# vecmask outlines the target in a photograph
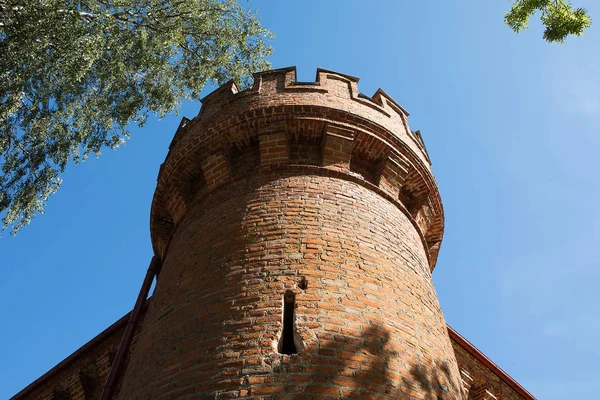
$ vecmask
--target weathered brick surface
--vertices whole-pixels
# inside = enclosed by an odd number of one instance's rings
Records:
[[[447,390],[442,398],[457,399],[458,371],[433,286],[426,254],[421,240],[409,218],[393,203],[357,183],[298,169],[251,175],[232,182],[192,208],[172,239],[138,344],[125,378],[122,398],[173,398],[177,392],[189,391],[190,396],[213,398],[242,397],[241,391],[252,397],[298,393],[299,398],[349,397],[372,396],[378,398],[413,392],[412,398],[428,398],[418,379],[439,383]],[[282,297],[287,289],[296,292],[296,327],[301,349],[297,355],[280,355],[276,349],[282,328]],[[298,287],[303,277],[308,285],[304,291]]]

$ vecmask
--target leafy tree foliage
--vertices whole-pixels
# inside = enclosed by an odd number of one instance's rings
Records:
[[[565,0],[515,0],[513,5],[509,12],[505,14],[505,22],[517,33],[522,30],[527,29],[529,18],[537,12],[541,12],[541,20],[545,28],[543,38],[549,42],[557,42],[562,43],[570,35],[574,35],[581,36],[586,28],[590,27],[592,22],[586,10],[582,8],[573,9],[571,3]]]
[[[207,82],[220,84],[231,78],[247,84],[250,73],[268,67],[265,57],[272,51],[267,42],[272,35],[260,25],[255,14],[231,0],[0,0],[0,202],[1,230],[11,228],[13,234],[30,222],[37,212],[43,212],[46,201],[61,185],[60,175],[68,164],[81,162],[90,154],[99,155],[102,148],[116,148],[130,136],[126,126],[132,121],[142,127],[150,113],[161,117],[177,108],[183,99],[196,97]]]

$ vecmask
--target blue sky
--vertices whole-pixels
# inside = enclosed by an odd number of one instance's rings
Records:
[[[533,22],[531,30],[515,36],[502,22],[510,3],[504,0],[426,1],[251,1],[247,5],[259,9],[263,24],[275,32],[273,68],[297,65],[299,81],[313,80],[317,66],[361,77],[360,90],[370,96],[380,86],[411,113],[410,128],[422,130],[445,205],[446,231],[434,279],[446,321],[540,399],[595,398],[600,390],[598,371],[600,324],[600,261],[597,255],[600,238],[600,181],[596,156],[600,145],[600,4],[591,0],[572,0],[599,21],[580,38],[570,38],[563,46],[544,43],[540,25]],[[193,118],[200,108],[198,101],[185,103],[179,115],[151,121],[142,129],[135,129],[126,146],[67,170],[61,190],[49,200],[46,212],[13,238],[6,234],[0,241],[3,277],[0,281],[0,343],[4,343],[0,363],[0,399],[9,397],[30,383],[131,309],[152,254],[149,236],[149,210],[158,170],[182,115]]]

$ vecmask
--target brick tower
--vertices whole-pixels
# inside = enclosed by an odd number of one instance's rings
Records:
[[[443,208],[420,133],[408,129],[407,112],[381,89],[371,98],[358,92],[356,77],[319,69],[314,83],[297,82],[295,67],[257,73],[252,88],[240,92],[234,83],[226,84],[203,99],[200,114],[192,120],[183,119],[159,174],[151,215],[151,233],[155,254],[163,261],[160,277],[128,362],[118,399],[225,398],[372,398],[463,399],[456,359],[431,279],[443,231]]]

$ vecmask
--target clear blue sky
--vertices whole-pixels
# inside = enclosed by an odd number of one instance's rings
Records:
[[[597,398],[600,391],[598,360],[600,356],[600,258],[600,181],[597,155],[600,144],[600,4],[592,0],[572,0],[579,6],[586,6],[597,22],[582,38],[571,38],[562,46],[543,43],[541,27],[535,22],[530,31],[515,36],[503,23],[503,14],[510,5],[506,0],[426,1],[250,1],[248,6],[259,9],[264,25],[275,31],[273,68],[297,65],[300,81],[313,80],[317,66],[361,77],[360,90],[370,96],[380,86],[411,113],[410,126],[422,131],[445,204],[446,232],[434,279],[447,322],[540,399]],[[126,146],[68,170],[61,190],[49,200],[46,214],[38,217],[15,238],[5,234],[0,243],[3,276],[0,282],[0,344],[0,399],[9,397],[40,376],[131,309],[152,254],[149,236],[149,211],[157,173],[181,117],[172,116],[135,130]],[[199,112],[199,102],[186,103],[179,114],[192,118]]]

